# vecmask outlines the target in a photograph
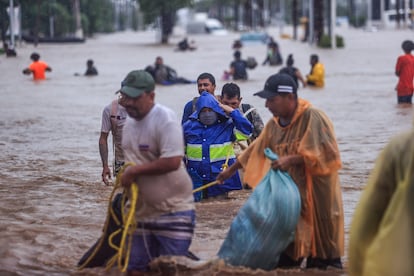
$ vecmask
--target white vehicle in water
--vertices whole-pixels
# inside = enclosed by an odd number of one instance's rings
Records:
[[[399,12],[399,18],[400,26],[402,27],[406,25],[407,26],[411,28],[413,28],[413,20],[414,10],[406,9],[404,14],[404,11],[402,8]],[[388,10],[384,11],[384,24],[386,28],[396,28],[397,26],[397,13],[395,9],[391,9],[393,10]]]
[[[186,28],[187,34],[204,34],[223,35],[227,35],[228,31],[224,28],[222,24],[218,19],[212,18],[206,18],[202,19],[202,18],[199,19],[195,18],[197,19],[189,22],[188,21]]]

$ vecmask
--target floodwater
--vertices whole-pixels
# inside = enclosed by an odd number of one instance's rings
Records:
[[[163,56],[165,63],[177,69],[180,76],[195,80],[201,72],[212,72],[216,77],[218,94],[224,83],[220,78],[232,59],[232,43],[239,35],[219,36],[193,36],[199,48],[195,52],[174,52],[175,43],[184,36],[180,32],[171,38],[169,46],[154,45],[155,34],[151,32],[126,32],[109,35],[99,35],[83,44],[41,44],[36,48],[30,44],[18,45],[16,58],[0,57],[0,113],[0,232],[0,275],[107,275],[103,269],[77,271],[76,265],[80,257],[100,236],[112,187],[103,185],[100,180],[101,168],[98,146],[102,108],[113,99],[122,79],[130,70],[143,68],[152,63],[157,55]],[[361,30],[341,29],[337,32],[344,37],[346,48],[334,50],[320,49],[302,42],[279,38],[280,29],[270,29],[269,33],[278,40],[284,59],[290,53],[294,54],[295,64],[305,75],[309,70],[309,55],[316,52],[326,67],[326,88],[318,90],[308,88],[299,90],[299,94],[327,113],[334,123],[343,163],[340,173],[344,200],[346,241],[354,209],[377,155],[391,137],[412,127],[413,108],[397,106],[394,88],[397,81],[394,71],[396,59],[402,52],[400,45],[404,39],[411,39],[413,32],[409,30],[366,32]],[[231,194],[232,200],[197,203],[197,226],[191,251],[206,261],[214,259],[232,220],[250,192],[245,190]],[[256,69],[249,71],[250,81],[239,82],[244,102],[255,105],[266,122],[271,117],[264,105],[264,101],[252,94],[262,88],[266,78],[277,71],[278,67],[261,66],[267,48],[262,44],[249,44],[242,48],[243,57],[253,56],[260,62]],[[180,118],[185,102],[197,94],[195,85],[156,86],[156,101],[174,109]],[[48,80],[36,83],[20,72],[30,63],[29,56],[32,51],[40,52],[41,57],[53,68],[53,72],[47,74]],[[253,271],[223,268],[216,264],[187,271],[187,275],[254,275]],[[299,270],[293,272],[279,271],[263,272],[259,275],[347,275],[345,270],[324,272]],[[100,75],[96,77],[73,76],[75,72],[83,73],[89,58],[94,59]],[[347,255],[342,259],[347,267]],[[115,269],[111,274],[120,275]],[[175,275],[185,275],[182,271]]]

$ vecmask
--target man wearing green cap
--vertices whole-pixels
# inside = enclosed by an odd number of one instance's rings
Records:
[[[192,193],[192,182],[186,170],[183,162],[184,150],[184,140],[181,125],[175,113],[170,109],[155,102],[154,81],[151,75],[143,70],[137,70],[129,73],[122,83],[119,102],[126,110],[129,116],[126,121],[123,129],[122,146],[125,157],[125,161],[134,163],[123,172],[121,179],[122,186],[128,189],[134,181],[138,186],[139,193],[135,216],[137,223],[137,227],[132,237],[132,245],[128,267],[128,275],[141,275],[150,269],[148,265],[152,259],[164,255],[186,256],[192,239],[195,223],[194,201]]]

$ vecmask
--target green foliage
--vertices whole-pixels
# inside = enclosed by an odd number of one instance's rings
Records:
[[[336,47],[339,48],[344,48],[345,46],[344,42],[344,38],[341,36],[337,35],[336,38]]]
[[[100,32],[105,32],[105,33],[114,31],[114,10],[112,4],[110,0],[81,0],[81,10],[82,14],[89,20],[87,26],[82,25],[85,33],[89,36],[91,36],[95,33]]]
[[[54,17],[54,30],[55,36],[64,36],[74,32],[75,30],[75,26],[74,19],[71,12],[67,10],[67,8],[66,7],[58,3],[54,3],[52,12],[50,12]],[[42,16],[42,29],[46,29],[49,28],[49,14],[47,13],[43,13]]]
[[[174,25],[175,19],[174,17],[177,10],[181,8],[191,6],[193,0],[167,0],[169,1],[161,0],[139,0],[140,8],[144,15],[144,22],[147,24],[155,22],[157,18],[160,18],[161,38],[161,43],[165,44],[168,43],[168,38],[172,31]]]
[[[331,40],[329,36],[324,34],[321,38],[318,44],[319,47],[324,48],[332,48]],[[344,45],[344,40],[342,36],[336,35],[335,38],[336,47],[338,48],[342,48],[346,45]]]
[[[159,16],[163,13],[167,13],[176,12],[179,8],[187,7],[192,5],[192,0],[167,0],[169,1],[163,0],[138,0],[141,9],[144,14],[145,23],[152,23]]]
[[[349,21],[351,25],[358,28],[359,27],[365,26],[366,21],[366,17],[361,15],[359,16],[351,16]]]
[[[54,18],[54,35],[57,37],[71,35],[75,30],[75,21],[73,11],[73,0],[50,0],[46,1],[42,0],[20,0],[22,15],[22,29],[24,33],[33,35],[36,31],[36,26],[40,36],[50,36],[50,18]],[[112,32],[114,29],[114,21],[113,23],[114,13],[111,0],[80,0],[81,22],[85,34],[90,36],[97,32]]]

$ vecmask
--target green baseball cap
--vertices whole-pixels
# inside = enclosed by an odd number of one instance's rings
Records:
[[[130,97],[135,98],[139,96],[145,92],[149,92],[154,90],[155,84],[153,77],[149,73],[144,70],[134,70],[129,73],[122,82],[120,91]]]

